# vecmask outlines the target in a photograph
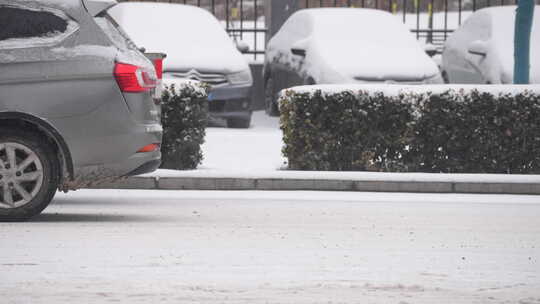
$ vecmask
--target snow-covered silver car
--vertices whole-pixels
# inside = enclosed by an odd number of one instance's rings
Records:
[[[162,51],[168,55],[163,64],[163,81],[166,85],[170,80],[179,79],[190,79],[204,82],[210,85],[209,104],[210,114],[215,117],[225,119],[229,127],[246,128],[250,126],[252,111],[251,106],[252,102],[251,98],[252,78],[251,71],[245,59],[226,32],[218,20],[210,12],[195,6],[178,4],[158,3],[124,2],[112,9],[111,14],[115,19],[137,44],[149,51]]]
[[[446,81],[452,83],[486,84],[509,84],[513,83],[514,45],[514,27],[516,6],[502,6],[485,8],[477,11],[465,20],[462,26],[451,35],[447,40],[444,47],[441,70]],[[531,36],[531,60],[530,79],[531,83],[540,83],[540,25],[540,6],[536,6],[534,16],[534,21]]]
[[[22,220],[38,214],[49,204],[57,190],[67,191],[112,178],[154,171],[160,164],[160,147],[162,132],[158,109],[153,96],[157,79],[154,67],[123,33],[106,11],[117,3],[111,0],[0,0],[0,220]]]
[[[293,14],[267,44],[265,62],[263,70],[267,113],[271,115],[277,114],[276,96],[281,89],[303,84],[375,83],[391,83],[410,84],[443,83],[437,66],[420,44],[397,16],[380,10],[353,8],[315,8],[301,10]]]

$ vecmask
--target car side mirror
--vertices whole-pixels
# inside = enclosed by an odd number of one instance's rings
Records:
[[[428,43],[424,45],[424,50],[427,55],[431,57],[435,56],[438,52],[437,47],[434,45],[430,43]]]
[[[468,49],[468,53],[470,54],[482,56],[486,56],[488,49],[487,43],[484,41],[476,40],[469,44]]]
[[[306,51],[305,49],[295,48],[291,48],[291,52],[293,55],[302,56],[300,57],[305,57],[306,55]]]
[[[248,44],[246,42],[242,41],[238,41],[237,43],[236,41],[236,46],[237,50],[241,52],[242,53],[247,53],[249,50],[250,49]]]

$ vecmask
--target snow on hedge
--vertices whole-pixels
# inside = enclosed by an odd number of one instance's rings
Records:
[[[457,92],[462,92],[466,93],[475,90],[496,95],[503,94],[510,94],[515,95],[520,94],[526,91],[540,95],[540,84],[530,85],[465,85],[461,84],[449,85],[406,85],[384,84],[342,84],[340,85],[311,85],[294,87],[281,91],[282,96],[287,90],[296,93],[306,93],[313,94],[319,91],[324,95],[331,95],[345,92],[356,93],[382,93],[386,96],[398,96],[402,94],[408,94],[412,93],[419,94],[429,93],[436,94],[440,94],[450,90]]]
[[[207,93],[207,86],[202,83],[202,82],[195,80],[180,78],[165,78],[161,81],[165,89],[174,89],[178,91],[181,91],[185,89],[189,89],[195,94],[199,96],[205,96]]]

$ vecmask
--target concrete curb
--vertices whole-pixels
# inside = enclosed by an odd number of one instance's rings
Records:
[[[540,195],[540,182],[484,182],[428,181],[394,181],[354,180],[282,178],[238,178],[216,177],[167,177],[135,176],[113,182],[109,182],[89,187],[93,189],[133,189],[156,190],[242,190],[317,191],[342,191],[397,192],[438,193],[472,193],[495,194],[525,194]]]

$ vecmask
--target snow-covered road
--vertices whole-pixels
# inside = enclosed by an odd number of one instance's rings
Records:
[[[454,195],[312,192],[234,192],[106,190],[82,190],[67,194],[59,194],[49,208],[31,223],[0,223],[0,303],[251,303],[540,303],[540,196]]]

